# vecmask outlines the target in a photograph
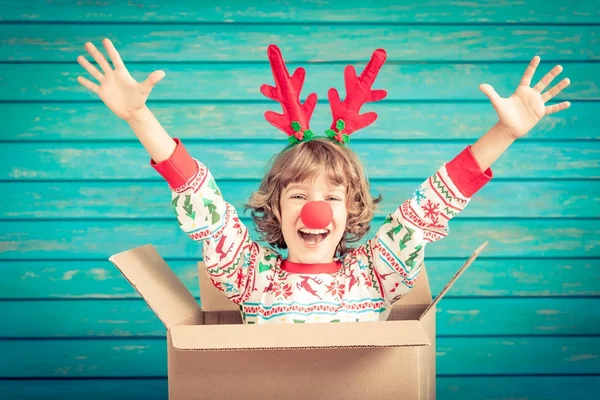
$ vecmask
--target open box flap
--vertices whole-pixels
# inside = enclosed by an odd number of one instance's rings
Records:
[[[296,349],[329,348],[382,347],[417,346],[432,345],[419,320],[410,321],[393,321],[350,323],[265,324],[249,325],[206,325],[198,326],[182,325],[173,327],[170,331],[173,345],[177,350],[235,350],[258,349]]]
[[[446,285],[440,292],[433,302],[426,308],[419,319],[423,319],[428,312],[436,306],[436,305],[445,295],[456,281],[462,274],[474,261],[478,257],[480,253],[488,244],[487,240],[478,248],[474,252]]]
[[[205,264],[205,262],[198,262],[198,274],[200,290],[201,306],[202,310],[207,312],[222,311],[239,311],[240,309],[238,305],[225,296],[225,294],[216,288],[211,281],[206,271]]]
[[[202,312],[196,300],[158,253],[153,246],[149,244],[113,255],[109,259],[119,270],[144,299],[164,325],[169,328],[193,314]]]
[[[406,294],[393,304],[393,308],[401,308],[409,306],[429,305],[432,301],[432,295],[425,263],[423,263],[421,271],[415,281],[413,288]]]

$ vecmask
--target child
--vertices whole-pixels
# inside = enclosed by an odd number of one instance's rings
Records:
[[[472,196],[492,178],[491,165],[512,143],[533,128],[543,116],[568,108],[568,102],[550,106],[544,104],[570,84],[566,78],[545,93],[541,93],[563,69],[557,65],[531,89],[530,83],[540,58],[533,57],[517,89],[509,98],[501,98],[489,84],[480,86],[498,114],[498,122],[482,137],[440,168],[417,188],[414,195],[387,217],[371,239],[355,249],[349,249],[346,244],[358,241],[367,233],[374,209],[380,198],[372,198],[364,171],[356,156],[346,145],[349,135],[375,121],[376,113],[357,114],[364,103],[384,99],[386,92],[370,88],[385,59],[385,51],[377,50],[359,78],[352,67],[345,68],[346,98],[342,103],[334,88],[328,93],[334,120],[325,137],[319,138],[309,129],[309,120],[316,103],[316,94],[309,95],[303,105],[298,101],[305,71],[299,68],[290,78],[278,48],[271,45],[268,51],[276,86],[262,85],[261,93],[282,103],[284,114],[265,113],[267,120],[287,134],[290,144],[277,156],[257,191],[246,206],[265,241],[274,247],[289,250],[286,260],[274,250],[253,241],[233,206],[225,201],[207,167],[189,155],[181,142],[171,138],[144,104],[153,87],[166,74],[155,70],[143,83],[137,83],[129,74],[112,43],[106,38],[103,43],[114,65],[114,71],[100,52],[89,42],[85,47],[102,69],[103,75],[81,55],[77,61],[100,82],[100,86],[78,76],[78,82],[98,95],[117,116],[127,121],[151,157],[151,164],[167,181],[172,191],[172,204],[182,230],[202,244],[206,270],[214,285],[240,307],[244,323],[379,321],[387,318],[393,304],[412,288],[421,268],[426,244],[443,238],[448,232],[448,221],[465,208]]]

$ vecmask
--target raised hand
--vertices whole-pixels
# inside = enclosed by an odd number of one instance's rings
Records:
[[[143,82],[139,83],[131,76],[114,46],[109,39],[105,37],[103,44],[114,66],[114,70],[99,50],[90,42],[86,43],[84,47],[104,72],[101,72],[82,55],[77,58],[78,63],[98,81],[99,85],[79,75],[77,80],[80,84],[98,95],[110,110],[118,117],[126,121],[132,118],[136,113],[144,108],[147,99],[153,88],[165,75],[164,71],[158,70],[151,73]]]
[[[535,56],[528,65],[517,89],[509,98],[501,98],[490,84],[482,84],[478,87],[490,100],[499,118],[498,123],[504,127],[515,140],[528,133],[544,116],[552,114],[570,107],[570,102],[566,101],[546,107],[545,103],[554,97],[570,84],[570,80],[566,77],[546,92],[542,93],[546,87],[563,71],[562,66],[557,65],[540,80],[534,87],[530,87],[531,80],[540,61],[540,56]]]

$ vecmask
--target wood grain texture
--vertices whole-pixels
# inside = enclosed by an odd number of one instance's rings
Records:
[[[529,259],[491,259],[481,256],[476,262],[452,288],[448,296],[477,297],[569,297],[600,296],[600,263],[595,259],[555,259],[551,258]],[[0,272],[3,278],[0,282],[0,300],[31,299],[103,299],[140,298],[139,295],[113,264],[106,260],[55,260],[14,261],[5,260],[0,263]],[[443,259],[427,256],[426,261],[431,288],[435,297],[464,262],[463,258],[451,259]],[[199,291],[197,261],[202,259],[181,260],[167,259],[168,264],[192,294],[198,297]]]
[[[36,24],[32,25],[0,25],[0,35],[5,43],[0,48],[0,61],[32,61],[39,62],[74,61],[80,53],[93,60],[82,47],[88,40],[103,50],[102,38],[110,37],[125,63],[136,61],[191,62],[245,62],[252,61],[267,62],[266,49],[271,44],[278,44],[287,62],[310,62],[367,60],[375,48],[385,48],[389,62],[428,61],[521,61],[527,63],[536,53],[544,60],[600,60],[600,26],[497,26],[393,26],[376,24],[370,25],[257,25],[203,25],[174,27],[170,25],[96,25],[85,26],[69,24],[55,25]]]
[[[150,158],[140,143],[124,143],[117,145],[105,143],[19,143],[9,142],[0,146],[0,159],[7,160],[0,165],[0,180],[89,180],[144,179],[162,180],[161,176],[150,166]],[[493,175],[505,179],[523,178],[560,179],[575,178],[600,179],[600,141],[588,142],[545,142],[539,143],[515,142],[492,166]],[[350,145],[364,165],[366,173],[370,179],[414,179],[425,180],[443,164],[450,161],[471,143],[467,142],[412,142],[390,143],[374,141]],[[285,138],[280,141],[221,143],[184,143],[190,154],[206,165],[219,184],[219,179],[262,179],[271,158],[283,150],[287,142]]]
[[[458,335],[465,337],[482,335],[495,336],[536,335],[600,335],[600,298],[532,298],[528,299],[514,298],[475,299],[471,298],[462,299],[444,298],[437,307],[437,336],[442,337],[449,335]],[[0,320],[12,322],[0,327],[0,338],[40,338],[145,337],[165,337],[165,327],[143,300],[77,300],[47,301],[38,301],[4,301],[0,310]]]
[[[149,106],[170,134],[179,138],[210,168],[225,196],[238,210],[257,186],[269,158],[284,147],[285,138],[263,120],[265,110],[280,110],[279,105],[261,96],[259,86],[273,81],[264,50],[269,43],[278,43],[291,67],[304,66],[308,75],[301,99],[314,90],[320,98],[310,127],[320,134],[332,121],[325,91],[335,85],[343,96],[343,67],[350,62],[360,71],[375,47],[385,47],[389,58],[374,86],[388,90],[387,100],[362,108],[380,114],[377,122],[353,138],[352,145],[366,165],[374,192],[385,195],[374,224],[411,194],[421,181],[496,123],[496,114],[477,86],[490,82],[502,97],[512,94],[530,58],[537,53],[543,58],[533,83],[559,62],[572,83],[555,101],[572,100],[572,108],[546,118],[493,165],[495,179],[478,193],[466,210],[450,224],[450,237],[428,246],[426,262],[434,296],[482,240],[491,244],[439,305],[437,316],[438,399],[538,400],[587,399],[600,391],[600,238],[599,221],[600,135],[600,8],[597,1],[531,0],[426,1],[399,4],[396,0],[369,0],[337,2],[248,0],[243,2],[146,0],[142,1],[0,0],[0,168],[0,321],[0,399],[167,399],[164,328],[138,294],[107,258],[115,252],[152,242],[192,293],[199,296],[197,261],[201,259],[200,246],[183,235],[169,207],[170,193],[127,125],[115,117],[99,100],[76,82],[77,75],[89,76],[76,62],[85,42],[112,37],[134,77],[140,81],[157,68],[168,73],[150,96]]]
[[[122,182],[118,181],[100,182],[41,182],[17,181],[0,183],[0,193],[5,193],[4,205],[0,210],[0,219],[31,219],[46,218],[79,219],[92,218],[109,219],[113,218],[134,219],[139,218],[172,219],[174,215],[169,201],[170,193],[164,182]],[[478,192],[466,209],[456,218],[598,218],[600,213],[596,206],[600,200],[600,186],[597,181],[591,180],[571,180],[515,181],[493,180]],[[411,197],[421,181],[400,181],[379,180],[370,182],[373,196],[382,195],[383,199],[376,210],[376,216],[383,216],[398,206],[403,200]],[[235,181],[225,180],[218,184],[224,198],[242,214],[244,205],[252,194],[259,188],[260,182],[255,180],[243,180]]]
[[[388,90],[386,101],[441,100],[489,102],[487,98],[478,88],[481,83],[491,84],[501,96],[507,97],[514,92],[529,62],[512,63],[457,63],[387,64],[381,69],[374,87]],[[167,76],[155,86],[150,96],[150,101],[199,101],[231,101],[235,100],[254,101],[267,99],[259,92],[260,85],[273,83],[272,71],[267,63],[179,63],[169,64],[159,63],[129,64],[128,69],[135,80],[144,81],[154,70],[163,70]],[[74,59],[70,64],[0,64],[0,76],[5,77],[0,82],[0,101],[65,101],[98,100],[97,96],[76,82],[79,75],[93,79]],[[598,65],[588,62],[574,62],[564,66],[562,76],[571,78],[571,85],[551,100],[552,102],[566,100],[600,100],[600,76],[596,73]],[[288,69],[293,70],[300,65],[306,68],[306,78],[301,100],[314,91],[321,100],[327,99],[327,90],[333,86],[344,92],[343,75],[344,65],[327,63],[301,64],[288,63]],[[554,67],[556,63],[542,62],[533,80],[533,85]],[[350,63],[361,72],[367,60],[367,56],[364,62]],[[267,100],[271,108],[280,109],[279,104]],[[324,131],[327,127],[317,131]]]
[[[564,400],[564,393],[567,392],[570,400],[589,400],[591,393],[600,392],[600,376],[578,376],[570,375],[568,376],[525,376],[497,377],[475,376],[466,377],[446,376],[438,376],[436,393],[439,399],[448,400],[499,400],[516,399],[539,400]],[[115,400],[129,400],[135,398],[142,398],[146,400],[167,400],[168,396],[167,379],[162,377],[147,379],[132,378],[120,379],[72,379],[66,378],[37,380],[27,379],[12,380],[0,379],[0,393],[4,393],[10,398],[25,400],[79,400],[83,398],[87,400],[104,400],[109,398]]]
[[[50,3],[40,0],[17,2],[2,0],[0,4],[3,10],[2,19],[6,21],[70,21],[83,23],[88,22],[165,22],[182,24],[192,22],[259,22],[264,23],[283,22],[302,23],[311,22],[325,23],[329,22],[342,23],[366,22],[403,23],[572,23],[600,23],[600,12],[593,1],[578,1],[570,3],[557,0],[529,0],[525,2],[509,0],[479,0],[475,2],[432,0],[399,4],[393,0],[356,0],[322,3],[307,0],[291,2],[280,0],[255,0],[226,3],[218,0],[165,2],[160,0],[122,3],[114,0],[78,2],[74,0],[55,0]]]
[[[73,259],[74,253],[78,259],[107,259],[110,255],[151,242],[163,258],[200,258],[202,251],[200,243],[189,239],[174,220],[168,221],[138,220],[134,221],[13,221],[0,223],[0,252],[2,259]],[[490,244],[481,255],[489,257],[600,257],[600,227],[597,220],[540,219],[516,220],[472,220],[458,219],[450,223],[450,234],[442,240],[427,245],[427,257],[468,257],[486,240]],[[358,245],[374,235],[383,218],[378,218],[373,221],[371,229]],[[258,241],[258,235],[250,228],[250,238]],[[242,222],[251,227],[247,218],[242,218]]]
[[[470,103],[416,102],[404,103],[382,102],[373,104],[368,107],[379,115],[377,121],[352,137],[353,143],[371,140],[467,140],[474,141],[497,122],[497,115],[489,103]],[[13,115],[12,124],[3,126],[0,132],[0,141],[103,141],[107,140],[124,141],[137,141],[129,126],[112,114],[104,104],[68,102],[64,103],[0,103],[0,115]],[[264,118],[264,113],[275,105],[267,103],[224,103],[150,102],[150,108],[165,129],[173,135],[188,141],[203,141],[216,139],[233,142],[272,139],[285,139],[282,132],[271,127]],[[587,140],[600,138],[600,102],[583,102],[575,101],[569,110],[547,116],[520,141],[539,140]],[[310,126],[325,127],[331,123],[332,118],[329,105],[322,101],[315,109]]]
[[[0,340],[0,348],[4,362],[0,364],[0,378],[98,377],[164,377],[167,373],[165,338],[150,339],[132,338],[128,339],[102,339]],[[437,372],[441,375],[448,374],[491,375],[538,374],[595,374],[600,367],[600,337],[505,337],[499,336],[494,338],[478,337],[442,337],[437,340]],[[22,350],[25,346],[36,357],[23,357]],[[228,352],[223,352],[224,358]]]

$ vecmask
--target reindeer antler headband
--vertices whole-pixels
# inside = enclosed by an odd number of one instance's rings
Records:
[[[272,111],[267,111],[264,116],[268,122],[288,135],[289,147],[312,138],[316,137],[308,125],[317,102],[317,94],[311,93],[307,98],[305,102],[301,104],[299,97],[305,78],[305,68],[298,67],[290,77],[279,48],[274,45],[270,45],[267,51],[276,86],[262,85],[260,89],[265,96],[280,103],[283,110],[283,114],[278,114]],[[384,90],[375,90],[371,89],[379,71],[386,59],[386,52],[382,49],[378,49],[373,52],[370,60],[361,74],[358,78],[354,66],[348,65],[344,72],[346,95],[345,100],[341,101],[336,88],[329,89],[328,94],[333,120],[330,128],[325,131],[326,137],[343,145],[349,141],[349,137],[352,133],[373,123],[377,119],[377,115],[374,111],[359,115],[360,109],[365,103],[382,100],[388,93]]]

